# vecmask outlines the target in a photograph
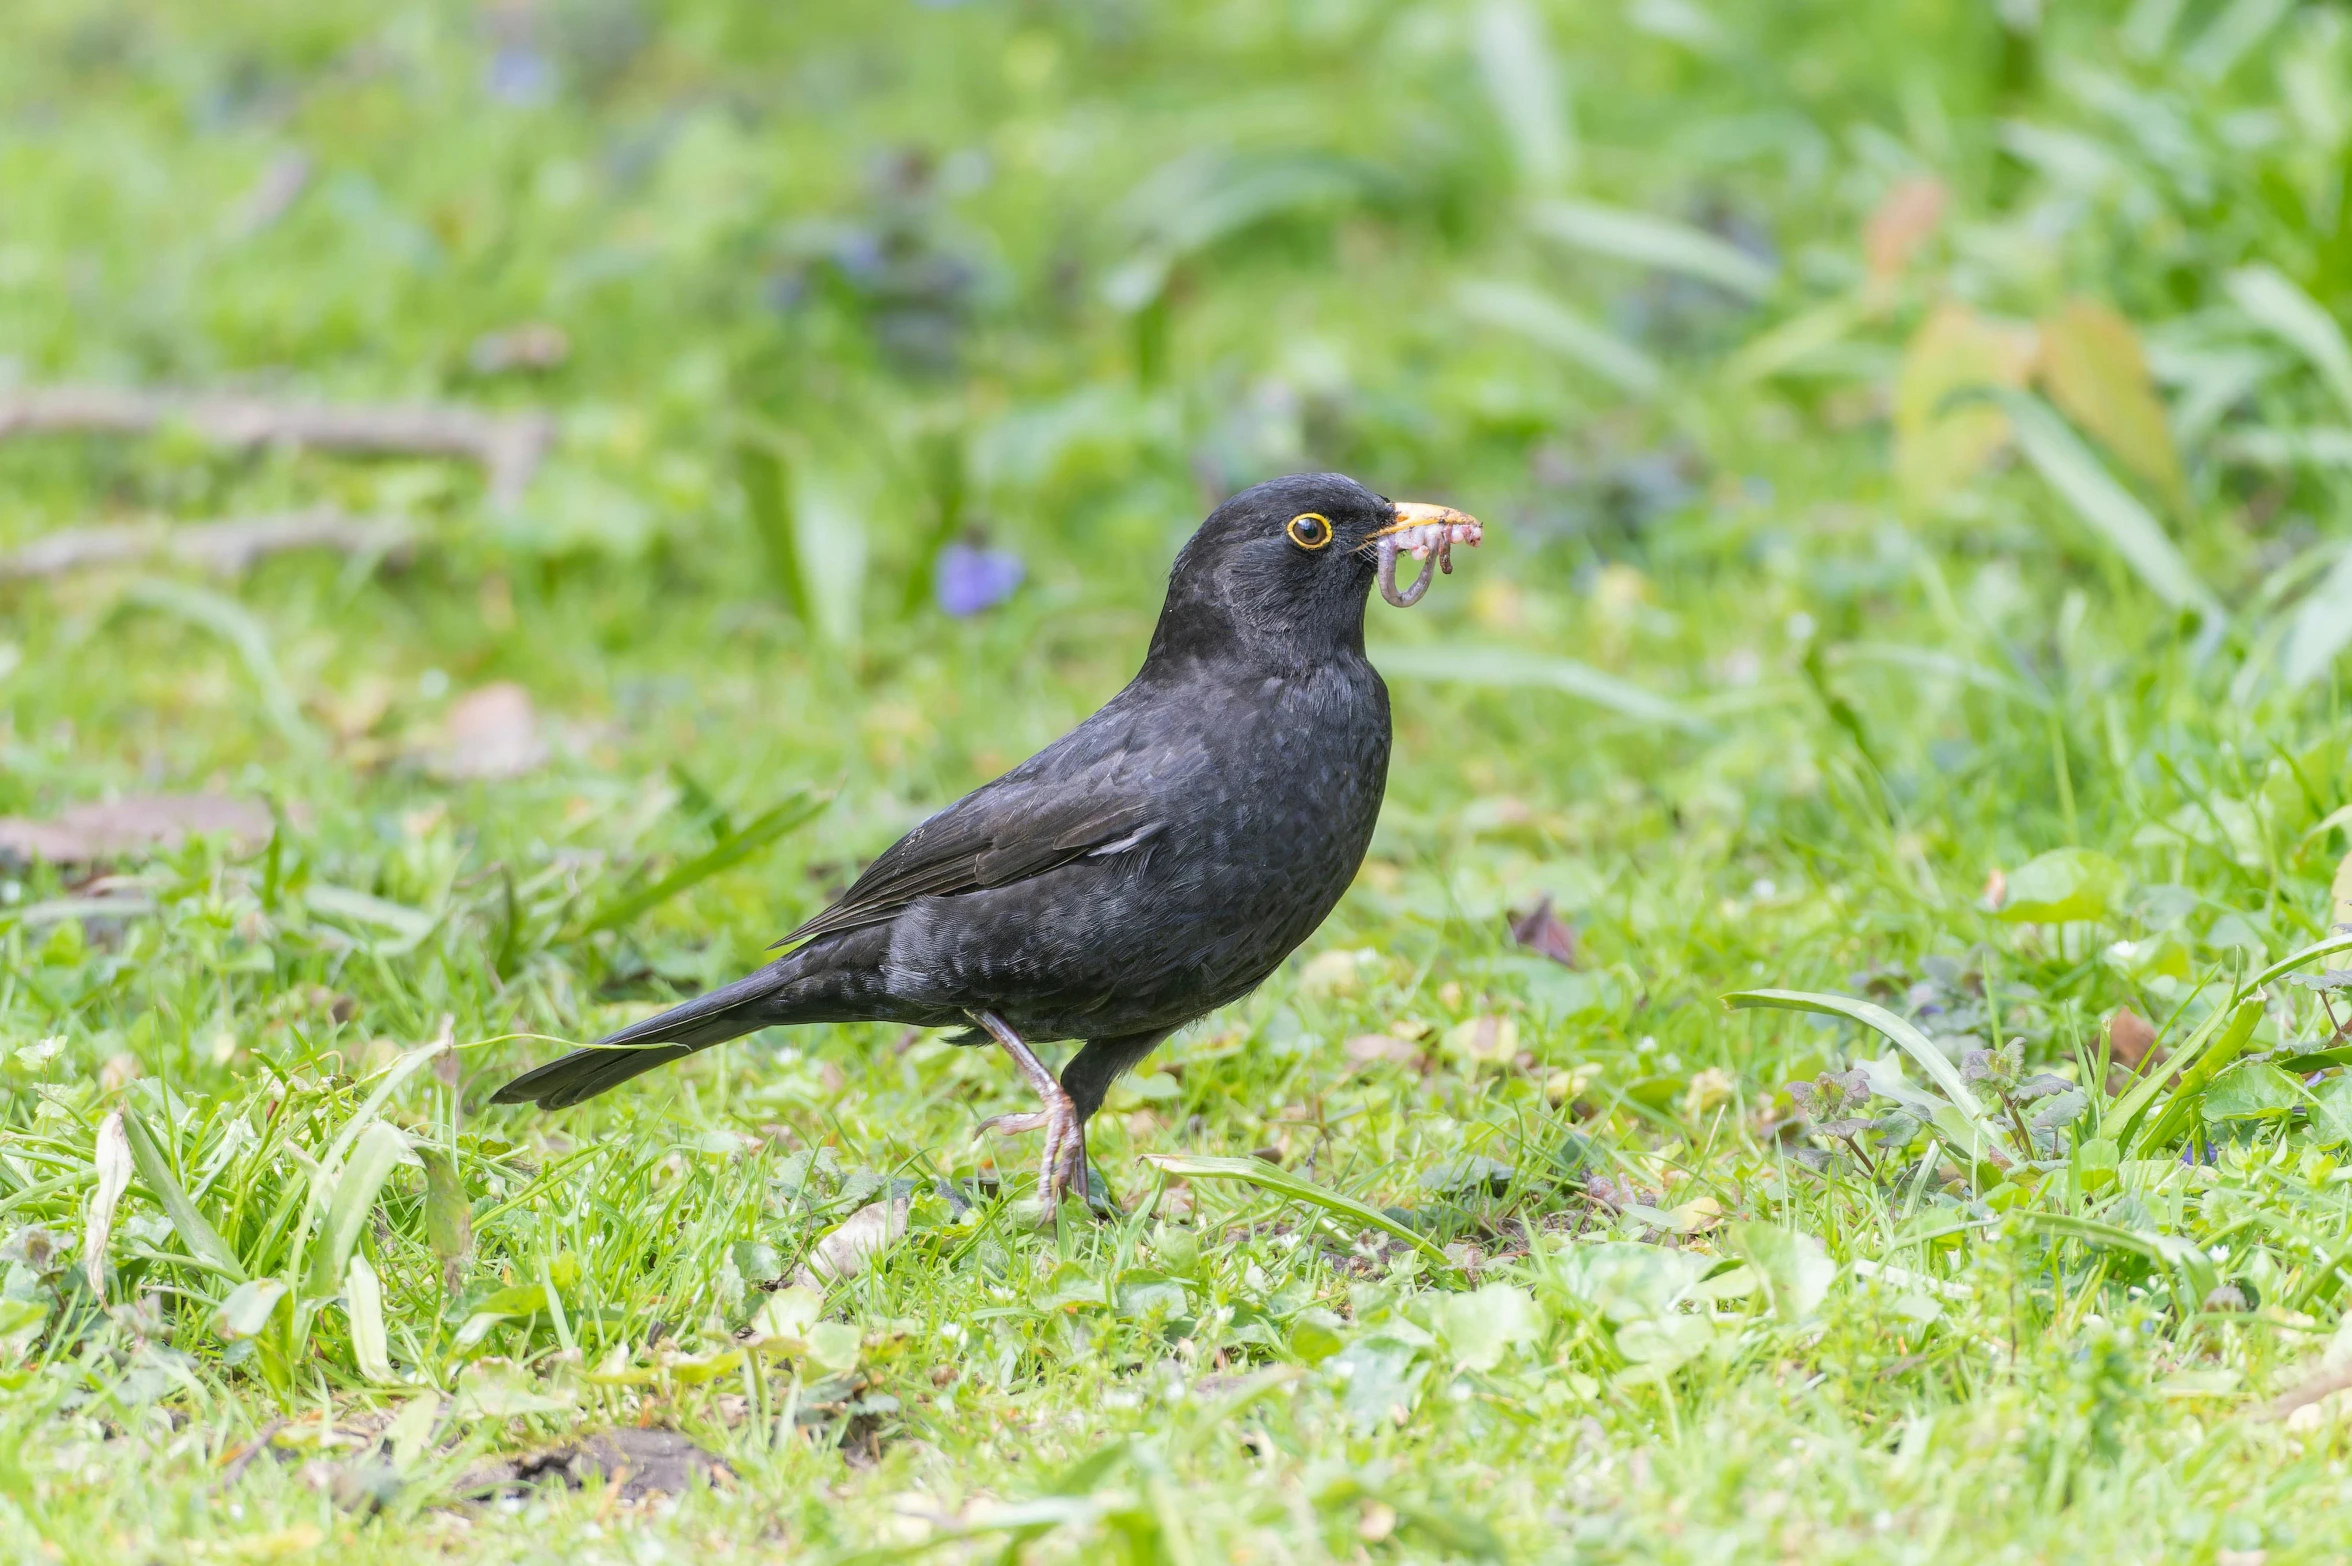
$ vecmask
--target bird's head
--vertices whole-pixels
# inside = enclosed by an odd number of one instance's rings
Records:
[[[1340,648],[1362,651],[1364,605],[1376,581],[1389,602],[1406,607],[1417,600],[1440,568],[1450,572],[1450,547],[1481,542],[1481,526],[1475,519],[1445,507],[1391,501],[1342,474],[1319,473],[1276,478],[1233,496],[1211,514],[1181,551],[1172,570],[1169,593],[1152,644],[1153,657],[1243,649],[1263,658],[1313,660]],[[1408,553],[1425,562],[1411,587],[1396,585],[1397,560]]]

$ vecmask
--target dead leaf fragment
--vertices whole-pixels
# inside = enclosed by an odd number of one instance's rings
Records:
[[[2117,1010],[2108,1021],[2108,1035],[2112,1060],[2137,1073],[2156,1040],[2156,1031],[2152,1024],[2125,1006]]]
[[[531,698],[521,685],[502,680],[475,690],[456,701],[447,719],[445,744],[428,769],[443,780],[504,780],[526,775],[546,762],[548,751]]]
[[[1557,917],[1552,898],[1547,895],[1525,913],[1511,912],[1508,916],[1510,934],[1515,943],[1564,966],[1573,968],[1576,964],[1577,938],[1575,930]]]
[[[1989,872],[1982,893],[1982,900],[1986,907],[1998,911],[2007,901],[2007,884],[2005,872],[1997,867]]]
[[[2156,391],[2138,335],[2127,319],[2103,302],[2078,297],[2041,323],[2041,374],[2054,402],[2072,421],[2097,439],[2127,470],[2154,488],[2177,513],[2187,507],[2186,485],[2163,405]]]
[[[1883,197],[1866,222],[1863,235],[1865,263],[1872,284],[1882,289],[1892,285],[1908,267],[1919,251],[1938,230],[1949,193],[1942,182],[1931,177],[1916,177],[1899,181]]]
[[[1352,1064],[1360,1067],[1382,1062],[1411,1066],[1419,1059],[1418,1051],[1407,1040],[1385,1034],[1362,1034],[1349,1037],[1343,1044],[1343,1051]]]
[[[873,1258],[906,1233],[910,1203],[906,1196],[872,1203],[858,1210],[815,1246],[803,1267],[796,1271],[793,1281],[801,1286],[821,1289],[825,1283],[854,1277],[864,1270]]]
[[[1728,1074],[1720,1068],[1708,1067],[1695,1074],[1690,1080],[1681,1104],[1682,1118],[1688,1123],[1696,1123],[1712,1110],[1729,1101],[1733,1095],[1733,1084]]]
[[[468,1472],[454,1486],[460,1493],[482,1498],[521,1495],[533,1487],[553,1482],[580,1489],[593,1477],[617,1489],[621,1502],[638,1502],[657,1495],[680,1495],[697,1484],[719,1485],[735,1478],[729,1464],[674,1430],[626,1427],[594,1434],[584,1440]]]
[[[544,322],[529,322],[486,334],[475,341],[469,351],[469,364],[476,374],[491,375],[520,370],[537,371],[555,368],[567,361],[571,348],[569,337],[560,327]]]
[[[233,852],[250,853],[267,842],[275,827],[268,806],[255,799],[206,794],[138,796],[72,807],[47,821],[21,817],[0,818],[0,858],[25,862],[80,865],[134,856],[150,850],[175,848],[191,835],[226,838]]]

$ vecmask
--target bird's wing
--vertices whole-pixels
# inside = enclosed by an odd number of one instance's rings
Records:
[[[1054,766],[1050,750],[918,826],[867,867],[840,900],[775,944],[780,947],[889,920],[919,898],[954,895],[998,887],[1043,873],[1091,853],[1143,841],[1158,829],[1168,801],[1151,787],[1156,768],[1135,751],[1120,747],[1101,752],[1081,764]]]

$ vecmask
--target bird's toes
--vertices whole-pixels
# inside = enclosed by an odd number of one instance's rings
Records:
[[[997,1115],[983,1120],[975,1130],[991,1131],[998,1135],[1010,1137],[1029,1133],[1048,1127],[1049,1116],[1041,1111]]]

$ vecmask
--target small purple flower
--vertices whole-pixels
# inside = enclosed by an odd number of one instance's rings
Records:
[[[555,85],[555,71],[548,58],[527,43],[508,43],[499,47],[494,54],[487,72],[487,90],[494,99],[511,106],[526,107],[537,105],[551,96]]]
[[[949,544],[938,556],[935,574],[935,591],[938,604],[949,615],[960,618],[973,616],[1006,601],[1025,578],[1025,564],[1017,554],[963,543]]]

